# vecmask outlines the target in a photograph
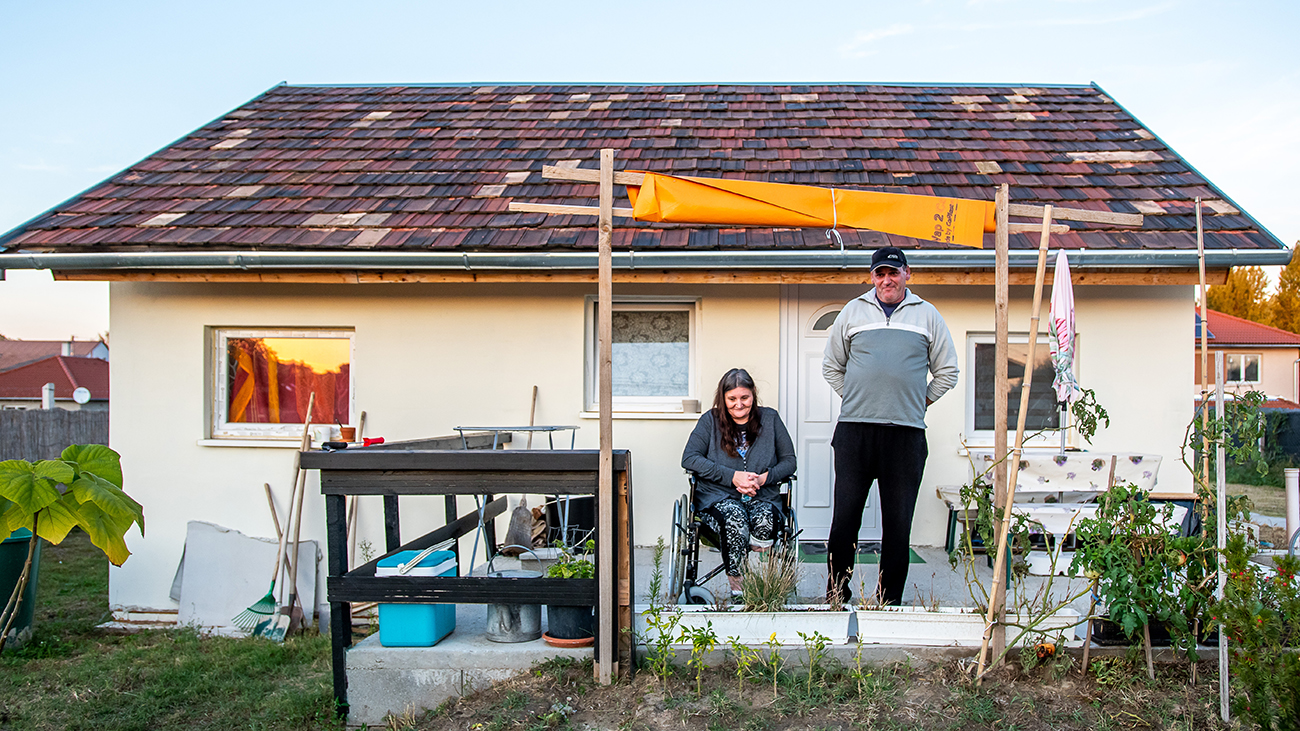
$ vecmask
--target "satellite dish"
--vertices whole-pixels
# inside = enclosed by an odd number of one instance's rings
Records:
[[[91,393],[86,387],[79,387],[73,391],[73,400],[79,404],[85,404],[91,399]]]

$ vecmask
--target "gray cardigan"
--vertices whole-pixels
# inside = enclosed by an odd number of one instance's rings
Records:
[[[758,474],[768,473],[767,482],[758,490],[757,499],[775,503],[779,501],[778,483],[794,474],[796,467],[795,448],[786,428],[775,409],[764,407],[754,407],[761,424],[761,431],[755,444],[751,445],[746,458],[730,455],[722,448],[720,432],[716,427],[712,409],[705,412],[698,421],[686,444],[682,459],[682,467],[699,475],[696,492],[697,509],[702,510],[726,498],[739,498],[740,494],[731,482],[736,471],[746,471]]]

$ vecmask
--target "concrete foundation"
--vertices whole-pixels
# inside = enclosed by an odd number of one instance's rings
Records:
[[[383,725],[385,716],[436,708],[446,700],[464,695],[529,670],[534,664],[558,657],[570,657],[581,660],[591,657],[592,649],[554,648],[540,640],[518,643],[496,643],[485,639],[487,605],[458,605],[456,631],[431,648],[383,647],[377,633],[354,645],[347,654],[349,725]]]

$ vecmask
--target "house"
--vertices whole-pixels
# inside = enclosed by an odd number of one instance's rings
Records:
[[[54,384],[54,406],[68,411],[89,410],[105,410],[109,408],[110,371],[108,361],[93,357],[73,357],[58,355],[0,372],[0,409],[42,409],[42,390],[46,384]]]
[[[510,212],[510,201],[594,205],[596,184],[543,179],[542,165],[595,169],[601,147],[616,149],[616,168],[983,199],[1009,183],[1012,202],[1144,215],[1140,229],[1077,221],[1051,243],[1070,252],[1077,307],[1077,376],[1110,412],[1112,423],[1092,441],[1097,449],[1165,455],[1162,491],[1190,489],[1174,458],[1193,412],[1184,385],[1194,376],[1186,326],[1198,279],[1194,199],[1204,198],[1206,262],[1211,282],[1223,282],[1230,266],[1285,264],[1292,252],[1096,85],[537,85],[277,86],[0,238],[0,267],[48,267],[56,278],[109,281],[114,346],[112,444],[122,454],[128,489],[149,512],[149,535],[128,537],[134,558],[110,576],[114,610],[164,611],[188,520],[207,520],[257,535],[274,535],[261,484],[270,482],[282,503],[309,393],[316,393],[316,421],[355,425],[366,412],[366,434],[400,439],[449,434],[455,426],[527,424],[535,385],[537,424],[578,425],[577,447],[598,445],[595,375],[596,217]],[[822,230],[648,224],[614,220],[614,446],[633,452],[637,543],[668,535],[672,502],[687,489],[679,465],[682,445],[723,371],[740,365],[756,376],[762,402],[780,408],[799,452],[798,515],[805,540],[825,539],[831,512],[831,434],[839,404],[819,372],[826,332],[843,303],[867,290],[869,254],[886,243],[905,247],[915,271],[912,287],[942,312],[960,352],[961,382],[927,414],[930,455],[913,534],[917,543],[942,544],[948,512],[933,488],[968,480],[968,451],[993,445],[994,235],[977,250],[865,230],[842,230],[842,248]],[[1038,233],[1012,234],[1012,360],[1025,361]],[[382,546],[383,510],[377,498],[358,507],[361,539]],[[442,524],[442,500],[401,512],[406,534]],[[322,503],[312,476],[303,537],[323,540]],[[1047,399],[1028,416],[1031,431],[1058,427],[1059,412]],[[873,503],[861,536],[880,535]],[[1054,432],[1030,440],[1031,448],[1054,448]]]
[[[1206,335],[1209,364],[1207,381],[1213,391],[1216,382],[1214,359],[1217,352],[1225,353],[1224,387],[1227,392],[1261,391],[1271,400],[1283,400],[1293,404],[1300,401],[1300,335],[1213,310],[1206,310]],[[1200,317],[1198,312],[1195,345],[1194,393],[1199,395],[1201,380],[1201,367],[1199,351]]]
[[[83,340],[55,341],[8,340],[0,338],[0,371],[5,371],[30,363],[57,355],[82,358],[96,358],[107,362],[109,358],[109,346],[104,340],[92,341]]]

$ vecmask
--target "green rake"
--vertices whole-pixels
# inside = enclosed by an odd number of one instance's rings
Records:
[[[279,544],[275,567],[267,594],[231,620],[233,625],[250,632],[267,622],[276,611],[277,603],[274,595],[282,564],[287,561],[288,518],[286,519],[285,530],[281,531],[272,500],[271,505],[272,514],[279,536]],[[291,515],[294,508],[294,499],[299,489],[301,467],[298,457],[308,449],[309,432],[313,410],[315,393],[313,391],[309,399],[300,450],[295,457],[295,465],[291,493],[288,504]],[[290,572],[296,569],[296,565],[290,564]],[[268,499],[270,502],[270,488],[267,484]]]

